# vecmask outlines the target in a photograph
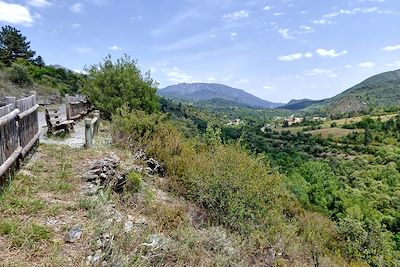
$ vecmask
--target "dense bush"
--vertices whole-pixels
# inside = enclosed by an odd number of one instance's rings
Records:
[[[16,84],[20,86],[28,86],[33,84],[33,81],[28,72],[27,68],[24,66],[17,64],[12,64],[12,65],[8,72],[8,76],[10,80],[11,81]]]
[[[136,109],[143,110],[150,113],[158,110],[159,106],[158,98],[156,94],[156,82],[151,78],[149,72],[143,75],[138,66],[136,61],[132,59],[129,56],[125,55],[113,63],[111,56],[106,57],[103,62],[92,66],[86,69],[87,74],[87,78],[84,83],[82,91],[96,107],[102,111],[104,115],[110,118],[112,113],[125,105],[131,110]]]

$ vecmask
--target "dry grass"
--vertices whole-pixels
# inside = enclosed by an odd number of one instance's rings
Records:
[[[336,128],[322,128],[324,129],[320,129],[308,131],[304,132],[307,133],[314,135],[321,135],[321,137],[326,138],[332,137],[333,138],[340,138],[345,136],[353,132],[361,132],[364,130],[356,129],[352,130],[348,129]]]
[[[165,185],[165,178],[153,177],[143,175],[142,185],[131,193],[131,198],[127,199],[125,194],[119,196],[107,189],[93,196],[85,195],[83,189],[85,185],[80,176],[88,167],[90,161],[102,158],[111,152],[117,154],[122,161],[122,165],[141,164],[134,161],[130,153],[113,148],[108,144],[103,143],[96,148],[89,150],[50,145],[40,145],[36,153],[18,173],[0,197],[0,266],[85,266],[88,256],[93,255],[98,249],[98,240],[105,234],[113,237],[112,245],[103,248],[102,260],[106,260],[109,266],[230,266],[235,265],[242,266],[249,262],[248,254],[240,252],[244,245],[239,237],[220,227],[214,227],[209,222],[207,213],[189,202],[172,196],[162,190]],[[67,231],[73,226],[80,226],[83,230],[83,236],[73,244],[65,243],[63,239]],[[133,222],[133,228],[127,232],[125,228],[128,221]],[[157,245],[153,247],[148,245],[155,236],[158,241]],[[106,131],[100,138],[107,136]]]

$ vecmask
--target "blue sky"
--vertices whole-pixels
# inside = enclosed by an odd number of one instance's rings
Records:
[[[125,53],[137,59],[143,70],[151,70],[152,76],[160,83],[159,88],[181,82],[211,82],[222,83],[245,90],[267,100],[281,102],[303,98],[319,99],[333,96],[368,77],[381,72],[400,68],[400,0],[251,0],[247,1],[229,0],[146,0],[117,1],[105,0],[81,0],[77,1],[33,0],[20,1],[0,0],[0,25],[11,25],[17,27],[31,42],[31,47],[44,58],[47,64],[59,64],[74,70],[82,70],[84,66],[97,63],[109,53],[115,58]]]

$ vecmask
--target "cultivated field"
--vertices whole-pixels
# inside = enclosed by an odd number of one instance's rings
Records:
[[[338,128],[322,128],[324,129],[320,129],[308,131],[304,132],[307,133],[314,135],[320,135],[324,138],[332,137],[335,138],[340,138],[345,136],[353,132],[361,132],[364,130],[358,129],[353,130]]]

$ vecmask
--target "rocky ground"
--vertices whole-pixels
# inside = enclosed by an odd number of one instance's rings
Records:
[[[96,146],[89,150],[65,144],[55,143],[49,144],[41,143],[36,152],[25,164],[6,188],[0,198],[0,266],[223,266],[240,265],[245,259],[238,257],[241,246],[240,239],[226,232],[223,228],[212,226],[205,211],[189,202],[168,192],[169,180],[162,165],[155,159],[148,157],[144,151],[132,152],[118,149],[112,146],[106,125],[96,139]]]

